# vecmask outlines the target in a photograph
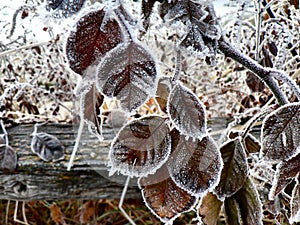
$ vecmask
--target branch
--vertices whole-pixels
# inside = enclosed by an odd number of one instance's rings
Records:
[[[279,104],[283,105],[288,103],[288,101],[276,82],[274,80],[272,76],[273,72],[273,71],[267,68],[265,68],[249,57],[241,53],[231,46],[231,44],[227,42],[222,38],[220,38],[218,42],[218,47],[221,52],[225,54],[224,55],[233,59],[254,73],[262,80],[263,80],[270,89],[276,98]]]

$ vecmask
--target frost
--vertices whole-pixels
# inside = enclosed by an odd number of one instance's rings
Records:
[[[196,95],[180,83],[177,83],[172,90],[169,97],[167,104],[167,111],[172,122],[177,129],[183,134],[189,137],[200,139],[206,134],[206,116],[203,104],[200,101]]]
[[[248,168],[246,154],[242,144],[238,138],[230,141],[224,144],[220,149],[224,165],[222,170],[221,175],[220,181],[215,189],[215,191],[219,198],[229,197],[236,193],[239,189],[243,187],[244,183],[247,178],[248,174]]]
[[[190,211],[195,206],[196,202],[196,198],[177,186],[171,178],[168,172],[166,165],[164,165],[156,171],[153,175],[149,175],[146,177],[140,178],[138,182],[139,187],[142,191],[143,198],[146,205],[151,211],[155,215],[164,223],[171,224],[179,216],[183,213]]]
[[[222,168],[223,164],[220,153],[215,143],[211,137],[207,136],[200,140],[193,141],[192,138],[186,139],[185,135],[180,135],[178,143],[171,153],[170,158],[167,162],[167,166],[170,174],[175,183],[181,188],[185,190],[189,193],[195,196],[201,196],[208,191],[214,188],[219,181]]]
[[[105,56],[99,64],[97,74],[97,82],[96,82],[98,90],[109,97],[115,97],[120,101],[122,109],[129,112],[133,112],[141,106],[150,96],[154,96],[157,86],[158,78],[156,65],[151,55],[140,45],[134,42],[127,42],[119,45],[108,53]]]
[[[273,112],[267,116],[264,120],[262,130],[262,148],[260,153],[260,157],[269,160],[276,161],[289,159],[297,154],[297,150],[300,145],[300,103],[291,103],[283,106]]]
[[[169,133],[169,129],[164,118],[152,115],[153,116],[147,116],[131,121],[121,129],[112,143],[109,155],[111,161],[112,171],[120,171],[123,175],[135,176],[139,177],[154,173],[168,158],[171,150],[171,138]]]

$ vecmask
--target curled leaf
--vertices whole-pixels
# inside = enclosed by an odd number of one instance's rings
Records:
[[[289,159],[300,151],[300,103],[291,103],[283,106],[279,108],[267,116],[264,121],[262,129],[262,148],[260,153],[260,157],[263,157],[265,160],[278,161]]]
[[[104,97],[102,94],[98,92],[94,84],[93,84],[88,92],[84,93],[81,94],[82,102],[81,108],[84,121],[88,124],[89,131],[101,140],[102,138],[102,128],[101,115],[102,117],[101,107],[103,103],[104,99]]]
[[[156,101],[157,101],[159,105],[161,110],[166,113],[167,113],[167,103],[169,95],[172,89],[172,81],[171,77],[161,77],[159,80],[156,92]]]
[[[174,87],[170,93],[167,105],[167,109],[170,119],[171,117],[172,122],[177,129],[183,134],[187,136],[195,138],[200,139],[205,135],[206,131],[206,119],[205,110],[203,105],[195,94],[181,84],[181,83],[177,83]]]
[[[147,174],[154,173],[167,159],[171,150],[171,139],[168,126],[165,122],[165,119],[159,116],[147,116],[131,121],[122,128],[112,143],[110,153],[110,157],[113,171],[117,170],[126,175],[135,176],[146,176]]]
[[[246,179],[247,179],[248,171],[247,161],[245,151],[241,142],[239,138],[237,138],[224,144],[220,149],[222,157],[224,164],[221,174],[220,180],[216,188],[215,187],[215,192],[218,196],[220,198],[231,196],[241,188],[242,188]]]
[[[122,40],[122,33],[120,28],[116,20],[106,18],[106,11],[103,9],[91,11],[80,19],[77,23],[75,29],[71,31],[66,44],[66,53],[70,68],[75,72],[82,75],[87,68],[96,62],[101,60],[100,59],[103,55],[118,45]]]
[[[196,196],[200,196],[216,185],[220,178],[220,175],[223,163],[222,162],[221,155],[215,143],[211,137],[207,136],[200,140],[193,141],[192,138],[188,138],[184,135],[180,135],[178,143],[167,162],[167,166],[170,174],[172,178],[177,185],[191,194]]]
[[[143,177],[139,179],[139,186],[142,191],[142,195],[147,207],[163,222],[166,223],[172,221],[176,218],[182,213],[189,211],[194,207],[196,202],[196,198],[177,186],[174,182],[170,177],[168,170],[164,164],[162,167],[157,170],[154,174]]]
[[[99,64],[97,74],[97,88],[105,95],[109,97],[116,97],[120,102],[123,109],[128,112],[132,112],[140,107],[144,103],[147,101],[150,96],[154,96],[156,90],[158,78],[157,73],[156,65],[153,58],[148,52],[148,51],[138,44],[134,42],[127,43],[124,43],[119,45],[108,53]]]
[[[64,154],[65,148],[61,142],[54,136],[46,133],[44,132],[39,132],[41,133],[37,133],[33,134],[33,137],[31,143],[31,150],[41,158],[42,160],[47,161],[51,161],[55,162],[64,159]]]
[[[17,167],[17,156],[16,152],[11,146],[3,144],[0,144],[0,170],[6,170],[11,172],[15,170]]]

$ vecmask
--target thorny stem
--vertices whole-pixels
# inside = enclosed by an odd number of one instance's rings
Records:
[[[262,80],[263,80],[270,89],[274,95],[280,105],[283,105],[288,103],[288,101],[285,96],[284,94],[275,81],[272,76],[272,71],[266,68],[265,68],[249,57],[240,53],[227,42],[222,38],[220,38],[218,42],[218,47],[221,52],[225,54],[225,56],[229,57],[233,59],[254,73]]]

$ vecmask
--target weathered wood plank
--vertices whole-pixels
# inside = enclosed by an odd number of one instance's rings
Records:
[[[125,178],[121,175],[109,177],[107,168],[109,146],[112,138],[117,131],[108,127],[104,127],[104,133],[105,141],[101,142],[87,131],[89,130],[85,127],[77,156],[71,171],[67,171],[68,161],[73,148],[76,132],[76,128],[69,124],[48,124],[39,128],[39,131],[44,131],[57,137],[61,140],[66,148],[66,155],[65,160],[55,163],[42,161],[30,149],[31,136],[30,135],[33,131],[33,125],[21,125],[7,129],[10,145],[17,151],[18,157],[18,167],[16,171],[12,173],[5,173],[0,171],[0,199],[23,200],[50,200],[73,199],[98,199],[103,198],[112,199],[119,198],[125,182]],[[208,126],[213,131],[217,131],[225,128],[227,123],[227,119],[215,119],[208,122]],[[126,196],[129,198],[140,198],[140,193],[136,185],[136,180],[132,180]]]

